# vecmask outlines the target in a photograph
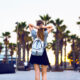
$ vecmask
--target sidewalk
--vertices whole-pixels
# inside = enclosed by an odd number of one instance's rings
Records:
[[[76,71],[78,72],[74,71],[66,71],[62,72],[47,72],[47,80],[80,80],[80,72]],[[0,74],[0,80],[35,80],[35,77],[34,70],[30,70],[32,71],[17,71],[16,73],[12,74]],[[41,79],[39,80],[42,80],[42,76]]]

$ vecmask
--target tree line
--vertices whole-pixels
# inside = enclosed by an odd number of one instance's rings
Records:
[[[55,70],[58,70],[60,66],[63,66],[63,62],[62,58],[63,54],[63,46],[64,48],[64,66],[66,70],[66,58],[67,54],[66,51],[66,47],[68,43],[71,43],[71,50],[68,55],[68,59],[69,58],[71,62],[78,62],[80,66],[80,37],[75,34],[71,34],[73,35],[69,34],[71,33],[68,29],[67,31],[67,27],[64,23],[64,20],[63,20],[59,18],[58,18],[54,20],[47,14],[45,15],[41,15],[39,16],[42,21],[43,21],[45,26],[49,25],[47,24],[52,24],[54,27],[56,29],[51,32],[53,36],[52,35],[53,39],[50,43],[49,41],[47,48],[50,49],[52,49],[54,51],[55,57]],[[4,43],[1,43],[0,41],[0,53],[1,53],[3,48],[4,48],[3,44],[5,45],[5,61],[8,62],[8,50],[10,50],[11,60],[12,62],[13,60],[13,56],[15,51],[17,51],[18,61],[17,65],[18,63],[18,65],[22,65],[22,62],[21,61],[25,62],[25,58],[26,52],[27,50],[27,60],[29,63],[29,52],[31,48],[32,44],[32,36],[31,38],[30,33],[28,29],[28,24],[25,23],[27,22],[16,22],[15,30],[12,31],[15,32],[17,35],[17,44],[13,43],[11,43],[10,44],[9,39],[11,36],[10,37],[10,32],[6,32],[2,33],[2,37],[4,38],[3,41]],[[59,65],[59,53],[61,56],[61,62]],[[23,53],[23,57],[21,60],[21,50]],[[80,21],[77,21],[76,24],[79,25],[80,25]]]

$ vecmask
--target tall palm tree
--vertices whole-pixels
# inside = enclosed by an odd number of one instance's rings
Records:
[[[15,32],[19,35],[17,36],[18,42],[17,44],[18,48],[18,54],[17,52],[18,56],[18,64],[22,63],[21,62],[21,46],[23,49],[23,61],[25,61],[25,47],[24,34],[24,29],[26,26],[26,22],[22,22],[18,23],[20,22],[17,23],[16,21],[17,25],[14,31]]]
[[[79,50],[79,67],[80,65],[80,48]],[[80,25],[80,21],[78,21],[77,24]],[[79,18],[80,20],[80,17]],[[80,26],[79,25],[79,27],[80,27]],[[78,41],[79,41],[79,40],[78,39]]]
[[[61,67],[62,65],[62,52],[64,40],[64,36],[66,28],[66,25],[61,24],[63,23],[63,20],[58,19],[60,18],[56,19],[55,21],[51,20],[51,23],[54,23],[52,24],[56,26],[55,29],[56,27],[56,31],[51,32],[54,34],[55,40],[54,39],[52,43],[50,43],[52,46],[53,51],[54,49],[56,59],[55,66],[55,70],[58,70],[59,68],[59,61],[58,63],[59,59],[58,56],[59,58],[59,53],[61,53]]]
[[[71,48],[73,49],[70,51],[70,53],[68,54],[68,58],[71,60],[72,63],[76,63],[76,62],[79,62],[79,67],[80,67],[80,57],[79,56],[80,56],[80,38],[79,37],[76,37],[76,39],[75,40],[74,43],[72,43]],[[73,67],[76,65],[72,64]],[[74,46],[73,44],[75,44]],[[73,47],[75,47],[73,48]],[[75,51],[73,52],[73,51]],[[74,50],[73,50],[74,49]],[[75,56],[75,57],[74,57]],[[75,58],[75,59],[74,58]]]
[[[79,57],[79,68],[80,66],[80,38],[78,36],[77,41],[77,46]]]
[[[31,36],[28,35],[31,33],[27,32],[26,31],[24,38],[24,39],[26,43],[25,47],[27,51],[27,64],[29,61],[29,52],[31,48],[32,44],[32,40]]]
[[[28,31],[28,27],[26,23],[27,22],[22,22],[18,23],[15,30],[13,31],[18,32],[18,50],[19,50],[18,57],[20,61],[21,59],[20,60],[21,56],[21,47],[23,51],[23,62],[25,62],[25,56],[26,44],[27,43],[31,40],[30,35],[29,37],[30,32]],[[17,30],[18,28],[18,31]]]
[[[43,21],[45,26],[46,26],[51,23],[53,22],[53,21],[49,15],[47,13],[46,15],[42,15],[44,16],[40,15],[41,20]],[[49,69],[51,67],[49,63]],[[45,28],[45,30],[46,30],[46,29]]]
[[[75,42],[77,38],[75,34],[73,35],[71,35],[72,43],[72,49],[73,59],[74,64],[75,62]]]
[[[61,66],[63,66],[62,61],[62,56],[63,56],[62,52],[64,41],[64,36],[66,28],[66,25],[63,25],[57,28],[59,28],[59,35],[60,41],[60,45],[59,49],[60,47],[61,59]]]
[[[17,62],[17,66],[20,65],[21,61],[21,44],[20,40],[21,42],[21,37],[20,32],[21,34],[21,28],[20,23],[16,22],[17,25],[16,26],[14,31],[12,31],[17,33],[17,56],[18,54]]]
[[[60,27],[64,26],[66,25],[62,25],[63,21],[64,20],[60,20],[59,18],[54,21],[52,21],[53,25],[57,27],[55,27],[56,29],[55,35],[56,43],[56,59],[55,66],[55,70],[59,70],[59,51],[60,41],[61,39],[59,38],[63,36],[59,35],[63,33],[60,32]]]
[[[26,43],[24,39],[26,31],[23,30],[26,28],[26,22],[22,22],[21,25],[22,31],[20,32],[22,32],[21,36],[21,40],[23,51],[23,62],[25,62],[25,55]],[[27,32],[27,34],[28,34],[28,33]]]
[[[64,34],[63,36],[64,40],[63,38],[64,42],[63,40],[64,50],[64,58],[65,56],[64,61],[64,67],[66,70],[66,51],[67,41],[70,42],[70,36],[69,35],[70,31],[68,29]]]
[[[8,50],[9,40],[8,40],[10,37],[10,32],[4,32],[6,33],[2,33],[2,35],[4,38],[5,49],[5,53],[6,63],[8,63],[8,59],[7,54],[8,56]]]

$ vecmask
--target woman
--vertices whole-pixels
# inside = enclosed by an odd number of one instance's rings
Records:
[[[35,74],[35,80],[40,80],[40,70],[39,65],[41,65],[42,69],[42,80],[47,80],[47,68],[49,64],[49,62],[46,51],[47,41],[48,34],[50,33],[53,28],[51,27],[53,26],[42,26],[44,25],[43,21],[39,20],[37,22],[37,26],[35,26],[31,24],[29,24],[29,28],[31,32],[31,34],[34,40],[37,36],[38,37],[43,41],[44,41],[44,45],[45,45],[44,51],[42,56],[37,56],[31,55],[31,57],[29,63],[34,64]],[[34,29],[34,28],[38,30],[36,32]]]

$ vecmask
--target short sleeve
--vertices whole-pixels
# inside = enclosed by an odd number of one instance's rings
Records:
[[[48,35],[48,31],[46,31],[48,30],[44,31],[44,34],[47,39]]]
[[[36,31],[35,30],[31,30],[31,35],[34,39],[36,36]]]

